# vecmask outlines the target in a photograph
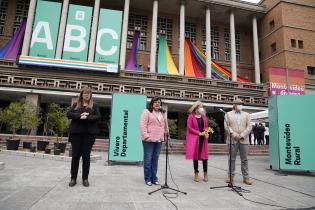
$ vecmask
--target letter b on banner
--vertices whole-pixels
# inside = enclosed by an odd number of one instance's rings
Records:
[[[70,5],[69,10],[68,16],[65,36],[64,41],[63,59],[68,60],[88,61],[87,60],[88,48],[89,44],[90,32],[92,13],[92,8],[90,7],[74,5]]]

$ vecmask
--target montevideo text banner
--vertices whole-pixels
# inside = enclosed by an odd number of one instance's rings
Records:
[[[315,106],[315,95],[287,95],[283,96],[275,96],[270,98],[269,105],[269,121],[270,143],[269,147],[270,159],[270,163],[273,169],[290,170],[315,171],[315,162],[314,153],[315,149],[314,132],[315,113],[313,110]]]

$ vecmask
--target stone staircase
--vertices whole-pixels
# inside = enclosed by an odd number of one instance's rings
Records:
[[[249,148],[249,155],[258,156],[268,156],[269,154],[268,145],[250,145]],[[210,143],[209,146],[209,154],[212,155],[227,155],[228,153],[228,148],[226,144],[214,144]],[[172,140],[170,149],[169,150],[171,154],[185,154],[185,148],[184,141],[182,140]],[[93,148],[94,151],[108,151],[108,140],[97,140]],[[165,147],[163,147],[161,152],[165,152]]]
[[[25,141],[32,141],[34,146],[36,146],[37,139],[38,140],[42,140],[44,139],[50,141],[49,147],[52,148],[53,146],[53,142],[55,142],[55,137],[32,136],[27,136],[17,135],[17,137],[21,139],[20,146],[21,148],[23,144],[22,142]],[[170,146],[171,144],[171,146],[169,150],[170,154],[185,154],[185,141],[183,140],[171,140]],[[249,148],[249,155],[262,156],[268,156],[269,154],[268,145],[250,145]],[[226,144],[214,144],[210,143],[209,146],[209,154],[212,155],[227,155],[228,153],[228,148]],[[108,152],[109,144],[109,140],[107,139],[97,139],[93,147],[93,151],[106,152]],[[4,134],[0,134],[0,143],[2,144],[2,148],[5,148],[5,139],[9,137],[9,135]],[[162,153],[165,152],[165,148],[163,145],[162,152]],[[69,149],[70,145],[69,143],[66,148]]]

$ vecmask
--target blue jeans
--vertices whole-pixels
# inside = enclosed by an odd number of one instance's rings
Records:
[[[143,141],[144,155],[144,178],[145,182],[150,182],[154,183],[154,182],[158,181],[157,174],[158,165],[158,161],[162,143],[160,142],[147,142]]]

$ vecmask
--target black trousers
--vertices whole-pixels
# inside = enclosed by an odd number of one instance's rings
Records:
[[[266,141],[266,145],[269,145],[269,135],[265,135]]]
[[[72,147],[72,151],[71,172],[71,179],[76,179],[77,177],[79,166],[80,159],[82,156],[82,178],[83,180],[88,179],[89,172],[90,168],[90,156],[91,150],[95,141],[95,136],[90,134],[70,134],[69,138],[71,142]]]
[[[194,170],[195,173],[199,173],[198,166],[198,160],[193,160]],[[208,160],[202,160],[203,167],[203,171],[206,172],[207,172],[207,167],[208,163],[207,165]]]
[[[263,145],[264,143],[264,136],[262,135],[258,135],[257,138],[258,145]]]
[[[203,144],[204,138],[200,138],[199,141],[198,156],[199,159],[201,153]],[[199,173],[198,166],[198,160],[193,160],[194,171],[195,173]],[[207,172],[207,167],[208,163],[207,165],[208,160],[202,160],[203,167],[203,171],[206,172]]]

